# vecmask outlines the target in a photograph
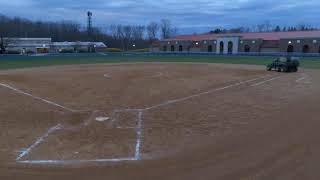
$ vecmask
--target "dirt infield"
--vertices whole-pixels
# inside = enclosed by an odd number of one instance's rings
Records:
[[[0,179],[105,179],[318,179],[320,175],[317,168],[320,157],[317,153],[320,147],[318,142],[320,123],[318,105],[320,101],[320,72],[315,70],[302,70],[298,73],[286,74],[265,71],[263,67],[254,66],[205,64],[141,63],[140,64],[84,65],[39,68],[5,71],[0,71]]]

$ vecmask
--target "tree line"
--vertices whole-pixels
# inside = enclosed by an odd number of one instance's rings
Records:
[[[70,21],[46,22],[48,21],[33,21],[28,19],[17,17],[10,17],[0,14],[0,51],[4,45],[4,37],[12,37],[29,38],[34,37],[38,38],[51,37],[53,41],[59,42],[70,41],[95,41],[104,42],[109,47],[118,48],[126,50],[142,48],[146,48],[150,46],[150,44],[159,39],[166,39],[175,36],[177,33],[177,28],[172,25],[171,21],[167,19],[163,19],[159,22],[151,22],[146,25],[131,25],[113,24],[105,28],[93,27],[89,36],[86,28],[77,23]]]
[[[226,29],[224,28],[217,28],[209,32],[209,33],[213,34],[228,33],[234,33],[253,32],[282,32],[301,31],[308,31],[319,30],[319,28],[314,27],[310,25],[302,24],[297,25],[293,26],[278,26],[280,25],[272,26],[269,22],[265,22],[265,23],[260,24],[250,27],[242,27]]]

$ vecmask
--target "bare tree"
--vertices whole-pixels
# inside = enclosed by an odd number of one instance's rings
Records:
[[[124,26],[123,27],[123,38],[124,46],[124,50],[128,50],[131,42],[132,40],[132,36],[133,38],[132,33],[132,26],[128,25]]]
[[[173,37],[177,36],[178,32],[178,28],[176,27],[172,27],[174,28],[171,28],[170,32],[169,36],[170,35],[169,37]]]
[[[142,40],[144,36],[145,30],[145,26],[141,26],[139,25],[137,26],[132,26],[132,38],[135,40]]]
[[[152,42],[157,39],[157,35],[158,33],[159,27],[158,23],[154,22],[152,22],[148,24],[147,29],[147,33],[149,41]]]
[[[171,33],[172,29],[170,20],[166,19],[162,19],[161,22],[161,27],[160,25],[161,33],[161,37],[162,39],[166,39],[171,37]]]
[[[118,39],[118,36],[117,25],[114,24],[110,25],[110,29],[109,27],[110,31],[110,35],[111,35],[113,39]]]
[[[0,54],[4,54],[8,45],[8,39],[3,37],[1,34],[0,41]]]

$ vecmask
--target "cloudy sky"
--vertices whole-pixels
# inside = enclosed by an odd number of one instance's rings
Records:
[[[19,16],[35,20],[48,20],[52,21],[61,20],[71,20],[82,24],[86,24],[86,11],[89,10],[94,13],[94,22],[95,26],[106,27],[111,24],[117,23],[126,24],[140,24],[144,25],[151,21],[158,21],[163,18],[170,19],[178,28],[180,33],[191,33],[196,32],[200,33],[218,27],[223,27],[228,28],[242,26],[252,27],[254,25],[268,21],[272,24],[287,25],[306,24],[320,27],[320,0],[307,0],[303,1],[299,0],[0,0],[0,14],[12,16]]]

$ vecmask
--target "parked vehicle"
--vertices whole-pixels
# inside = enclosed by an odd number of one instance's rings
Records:
[[[275,70],[279,72],[297,72],[298,70],[299,64],[300,66],[299,58],[289,57],[280,57],[276,59],[270,64],[266,66],[268,71]]]

